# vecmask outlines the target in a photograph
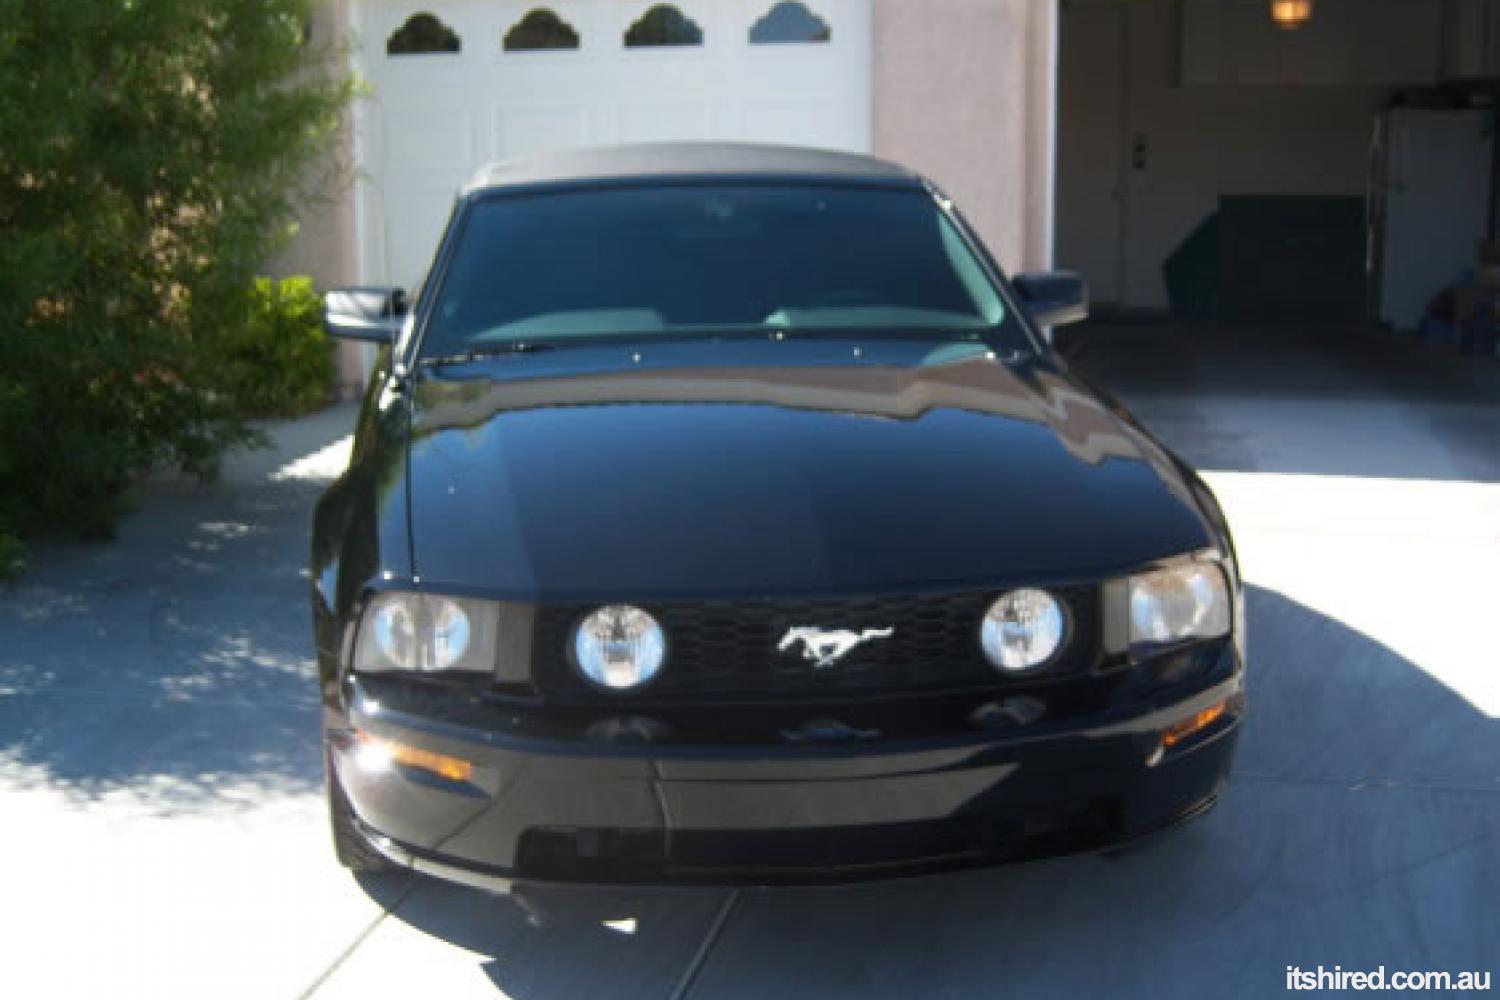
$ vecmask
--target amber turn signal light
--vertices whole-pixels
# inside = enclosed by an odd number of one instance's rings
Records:
[[[1172,725],[1162,732],[1161,745],[1163,749],[1169,749],[1183,742],[1213,725],[1232,710],[1237,710],[1242,700],[1242,695],[1235,695],[1199,711]]]
[[[361,731],[356,734],[362,757],[424,770],[454,782],[470,782],[473,776],[474,766],[470,761],[411,746]]]

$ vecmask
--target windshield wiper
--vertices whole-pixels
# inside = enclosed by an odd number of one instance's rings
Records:
[[[538,342],[513,342],[508,344],[477,347],[446,355],[418,358],[417,365],[425,367],[439,367],[465,365],[484,358],[536,353],[552,350],[555,345]]]

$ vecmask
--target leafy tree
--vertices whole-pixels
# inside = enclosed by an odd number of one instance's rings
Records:
[[[13,537],[55,532],[90,537],[107,535],[135,479],[161,462],[210,476],[224,447],[248,439],[243,395],[225,382],[222,351],[252,317],[256,297],[245,294],[253,276],[291,232],[294,212],[329,179],[314,169],[328,152],[354,85],[307,37],[319,0],[0,0],[0,359],[0,552],[15,552]]]

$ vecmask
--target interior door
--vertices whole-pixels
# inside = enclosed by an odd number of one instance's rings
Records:
[[[1430,300],[1474,265],[1477,243],[1486,235],[1493,165],[1494,119],[1489,112],[1398,109],[1389,113],[1386,131],[1381,299],[1380,319],[1398,329],[1418,328]]]

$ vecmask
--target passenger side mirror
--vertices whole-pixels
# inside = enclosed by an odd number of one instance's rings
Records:
[[[1089,313],[1089,298],[1086,282],[1079,274],[1070,272],[1020,274],[1012,282],[1036,324],[1049,327],[1066,325],[1086,319]]]
[[[383,344],[393,343],[404,324],[408,309],[406,294],[403,289],[388,287],[347,287],[329,291],[325,297],[325,326],[330,336]]]

